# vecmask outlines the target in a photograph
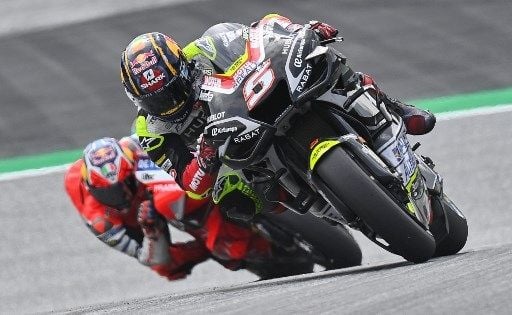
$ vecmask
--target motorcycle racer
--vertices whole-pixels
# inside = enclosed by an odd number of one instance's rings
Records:
[[[208,122],[217,117],[210,117],[207,104],[213,95],[200,89],[201,84],[213,86],[220,83],[208,76],[214,73],[233,76],[234,80],[243,80],[243,74],[254,69],[243,63],[249,41],[249,27],[235,23],[221,23],[211,27],[198,39],[185,46],[183,51],[172,38],[160,33],[146,33],[135,38],[124,50],[121,60],[121,76],[127,95],[138,106],[138,116],[136,120],[136,132],[144,149],[158,166],[176,177],[177,181],[192,199],[196,200],[198,206],[207,202],[220,165],[215,145],[205,136],[199,140],[198,150],[196,150],[197,141]],[[387,97],[384,93],[378,90],[379,96],[387,106],[398,113],[403,118],[409,134],[425,134],[434,128],[435,117],[430,113]],[[286,17],[276,14],[269,14],[251,26],[261,26],[264,32],[272,32],[273,26],[279,26],[291,32],[297,32],[305,26],[315,31],[320,40],[333,39],[339,32],[328,24],[316,21],[312,21],[305,25],[294,24]],[[239,199],[244,206],[253,208],[248,212],[258,213],[257,202],[249,190],[238,189]],[[362,85],[376,85],[370,76],[355,72],[351,80]],[[224,56],[232,57],[224,60]]]
[[[152,185],[136,175],[137,171],[147,169],[160,171],[148,158],[135,137],[125,137],[117,141],[112,138],[97,139],[86,146],[82,158],[73,163],[65,175],[65,185],[66,191],[77,211],[88,227],[97,238],[109,246],[134,258],[169,280],[183,279],[190,274],[194,266],[211,258],[230,270],[247,269],[262,278],[270,278],[300,273],[311,272],[313,265],[310,259],[288,252],[284,252],[272,245],[269,241],[246,226],[227,222],[223,217],[218,207],[211,208],[205,207],[197,208],[195,200],[188,197],[173,180],[161,181],[162,185]],[[193,236],[195,240],[183,243],[171,242],[171,237],[167,221]]]
[[[161,275],[171,280],[183,278],[190,273],[193,266],[209,258],[209,253],[204,244],[198,241],[193,241],[185,243],[171,243],[168,228],[163,218],[156,210],[153,201],[159,194],[168,193],[154,190],[137,181],[134,175],[138,161],[142,156],[146,156],[134,138],[126,137],[118,141],[112,138],[104,138],[93,141],[84,150],[83,157],[72,164],[65,174],[65,187],[69,197],[87,226],[102,242],[115,249],[137,259],[140,263],[149,267]]]

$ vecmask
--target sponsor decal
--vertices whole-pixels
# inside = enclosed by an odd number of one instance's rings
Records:
[[[290,91],[295,91],[303,74],[305,70],[305,67],[297,68],[294,64],[297,55],[297,51],[299,49],[298,45],[300,41],[304,39],[304,31],[299,31],[298,34],[294,38],[291,45],[290,51],[287,56],[287,59],[285,67],[286,74],[288,79],[287,81]],[[303,66],[302,58],[300,58],[301,61]],[[303,48],[299,50],[304,50]],[[301,57],[301,54],[298,55]]]
[[[151,149],[151,143],[156,140],[157,140],[156,138],[152,138],[144,137],[140,142],[141,146],[144,151],[149,151],[150,147]]]
[[[203,74],[208,75],[212,75],[213,73],[213,69],[211,68],[206,67],[203,63],[196,63],[196,69],[202,72]]]
[[[140,171],[147,170],[155,170],[159,169],[158,167],[152,160],[148,159],[140,159],[137,164],[137,170],[142,170]]]
[[[235,132],[239,129],[236,127],[213,127],[211,130],[211,134],[212,136],[216,136],[220,134],[227,133]]]
[[[255,137],[259,135],[260,135],[260,128],[259,128],[252,131],[241,135],[233,139],[235,143],[242,143]]]
[[[107,147],[102,147],[98,149],[93,151],[89,153],[89,158],[91,161],[93,166],[100,166],[108,162],[111,162],[115,160],[117,156],[117,152],[116,151],[113,147],[109,146]]]
[[[156,169],[158,170],[138,171],[135,174],[135,175],[138,181],[145,184],[151,184],[156,183],[169,182],[174,181],[174,177],[160,169]]]
[[[412,159],[406,159],[404,165],[404,169],[406,178],[410,178],[412,175],[415,169],[416,165],[415,161],[411,158]]]
[[[299,47],[296,54],[294,61],[294,66],[298,68],[302,67],[302,63],[303,61],[302,56],[305,43],[305,37],[303,37],[300,42]]]
[[[294,37],[295,36],[289,36],[287,37],[281,37],[283,40],[284,41],[282,51],[281,53],[284,54],[288,54],[290,50]]]
[[[166,77],[162,70],[157,69],[153,70],[154,69],[149,69],[144,72],[142,77],[140,81],[141,81],[141,88],[148,91],[153,92],[163,87],[164,81],[163,81]]]
[[[227,32],[224,32],[219,34],[220,37],[222,41],[224,47],[228,47],[232,41],[236,39],[239,35],[238,36],[237,31],[231,31]]]
[[[249,36],[249,28],[247,27],[243,27],[242,32],[242,38],[246,40],[248,40]]]
[[[169,171],[171,168],[173,164],[172,163],[169,159],[166,159],[162,164],[161,168],[167,172],[169,172]]]
[[[213,41],[211,37],[207,36],[208,37],[203,37],[196,40],[195,42],[196,46],[200,48],[207,57],[212,60],[215,59],[216,55],[216,50]]]
[[[235,73],[233,77],[234,80],[235,88],[239,86],[242,81],[254,70],[255,70],[257,66],[256,63],[252,62],[249,61],[242,65]]]
[[[154,174],[147,173],[143,173],[141,176],[142,180],[153,180],[154,178]]]
[[[146,52],[138,54],[133,61],[130,62],[130,67],[134,75],[137,75],[146,70],[152,66],[158,63],[158,61],[152,49],[148,52]]]
[[[207,119],[207,123],[211,123],[213,121],[221,119],[225,117],[225,113],[224,111],[222,112],[210,115]]]
[[[240,132],[244,131],[245,133],[249,133],[262,126],[252,121],[238,116],[236,117],[231,117],[222,119],[213,123],[217,125],[210,124],[205,127],[206,133],[211,134],[211,129],[215,127],[219,130],[216,132],[221,131],[221,133],[226,132],[232,132],[240,130]],[[231,127],[221,128],[216,127],[222,124],[230,126]],[[228,128],[234,128],[230,130],[224,130]]]
[[[190,184],[190,187],[194,190],[196,191],[199,187],[200,184],[203,179],[205,174],[207,173],[200,168],[199,168],[194,175]]]
[[[201,89],[200,95],[199,96],[199,100],[207,102],[210,102],[213,98],[214,95],[212,91],[206,90]]]
[[[310,155],[310,159],[309,166],[310,170],[313,170],[316,164],[322,156],[332,148],[340,143],[338,140],[329,140],[321,142],[314,147]]]
[[[235,60],[231,66],[226,70],[226,73],[231,73],[235,71],[235,70],[239,68],[243,61],[246,60],[246,56],[242,55],[236,60]]]
[[[300,79],[299,83],[296,88],[296,91],[299,92],[303,92],[305,86],[311,74],[312,70],[312,66],[308,63],[306,63],[306,67]]]
[[[211,76],[209,76],[205,75],[203,81],[203,86],[208,87],[220,88],[222,83],[221,79]]]
[[[410,145],[408,140],[407,140],[406,136],[402,136],[397,139],[397,145],[396,147],[401,155],[403,157],[404,161],[403,165],[405,174],[405,178],[408,179],[412,176],[416,168],[417,164],[417,162],[414,156],[414,155],[410,149]]]

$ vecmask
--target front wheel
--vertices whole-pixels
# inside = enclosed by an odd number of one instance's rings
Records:
[[[431,233],[427,231],[409,216],[385,191],[381,184],[375,179],[364,171],[342,147],[338,146],[327,152],[317,164],[315,170],[316,174],[330,192],[326,196],[334,195],[341,200],[375,233],[389,244],[389,250],[403,257],[407,260],[416,263],[424,262],[433,256],[436,248],[435,241]],[[337,204],[334,199],[332,204]]]

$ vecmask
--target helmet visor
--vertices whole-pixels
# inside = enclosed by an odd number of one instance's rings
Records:
[[[130,208],[133,195],[132,188],[134,182],[133,178],[129,177],[125,181],[116,183],[107,187],[95,187],[88,185],[89,190],[93,197],[101,203],[113,208],[120,210],[126,209]]]
[[[133,100],[135,104],[143,109],[150,114],[165,119],[173,120],[182,116],[187,106],[190,106],[189,98],[191,95],[191,85],[189,81],[179,76],[176,76],[167,84],[159,90],[142,96],[134,96]]]

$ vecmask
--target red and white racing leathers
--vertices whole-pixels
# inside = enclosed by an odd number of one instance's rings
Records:
[[[266,258],[271,257],[271,246],[268,241],[248,228],[226,221],[217,207],[207,210],[207,199],[199,200],[189,197],[175,182],[153,186],[146,186],[139,182],[137,191],[133,199],[131,207],[126,213],[108,207],[98,202],[88,191],[82,179],[81,171],[83,160],[78,160],[70,167],[65,176],[65,187],[68,194],[77,211],[91,231],[104,243],[130,256],[137,258],[140,263],[148,266],[161,275],[171,280],[183,278],[187,276],[195,265],[213,257],[227,268],[234,270],[243,267],[243,262],[251,257]],[[167,229],[156,238],[145,237],[143,229],[137,221],[137,212],[141,204],[147,202],[148,191],[151,191],[152,199],[151,203],[157,212],[168,221],[186,221],[191,217],[204,217],[204,224],[200,227],[185,226],[185,230],[194,237],[195,241],[183,243],[170,243],[169,233]]]
[[[168,237],[168,233],[162,233],[156,240],[145,237],[141,227],[137,221],[137,213],[139,205],[146,199],[148,188],[139,183],[137,191],[132,201],[131,207],[125,214],[99,203],[88,191],[82,179],[81,170],[84,160],[77,160],[68,170],[65,175],[65,188],[71,200],[81,217],[92,232],[104,243],[130,256],[137,258],[139,262],[150,267],[161,275],[171,280],[185,277],[190,271],[193,266],[209,258],[209,252],[201,241],[171,244]],[[152,191],[153,198],[161,198],[162,193],[166,195],[168,200],[171,196],[166,192]]]

